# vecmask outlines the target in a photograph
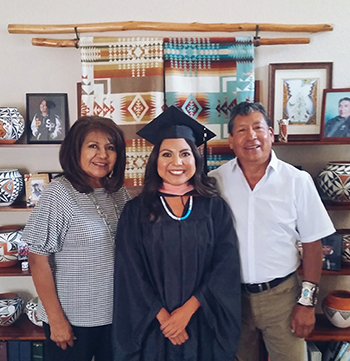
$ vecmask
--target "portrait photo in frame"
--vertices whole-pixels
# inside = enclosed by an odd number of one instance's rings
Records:
[[[289,119],[288,130],[288,139],[292,141],[320,141],[322,101],[323,90],[332,88],[333,62],[311,62],[309,63],[275,63],[269,65],[269,84],[268,107],[268,113],[273,125],[275,137],[277,138],[279,131],[279,126],[278,121],[282,119]]]
[[[350,142],[350,88],[341,88],[339,89],[324,89],[323,95],[321,129],[321,141],[338,142],[343,143],[347,141]]]
[[[62,142],[69,128],[67,93],[26,93],[26,111],[27,143],[58,144]]]
[[[39,199],[45,186],[50,182],[48,173],[41,173],[39,174],[26,174],[24,175],[25,185],[26,207],[31,207],[35,206]]]

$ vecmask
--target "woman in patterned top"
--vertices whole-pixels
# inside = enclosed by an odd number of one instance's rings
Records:
[[[124,135],[121,130],[111,119],[87,116],[78,119],[69,131],[61,146],[60,153],[60,161],[63,171],[63,175],[46,186],[26,225],[22,239],[30,245],[29,261],[34,283],[39,296],[38,316],[44,323],[48,352],[50,361],[90,361],[94,355],[96,361],[112,361],[110,337],[112,319],[114,244],[118,220],[125,203],[131,198],[123,185],[126,160]]]

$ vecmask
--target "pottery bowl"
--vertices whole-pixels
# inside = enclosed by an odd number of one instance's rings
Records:
[[[43,323],[42,321],[38,319],[37,313],[38,301],[38,297],[34,297],[26,303],[25,312],[27,315],[30,321],[36,325],[42,327]]]
[[[17,169],[10,170],[0,170],[0,206],[8,206],[12,204],[17,198],[20,194],[23,189],[23,177]]]
[[[347,235],[343,235],[343,246],[342,257],[342,261],[347,264],[350,264],[350,234],[345,234]]]
[[[338,202],[350,202],[350,162],[329,162],[326,168],[320,172],[317,178],[318,183],[323,192],[332,200]]]
[[[326,298],[323,301],[322,307],[324,313],[330,322],[335,326],[341,328],[345,328],[350,327],[350,292],[345,290],[333,290],[335,291],[330,291]]]
[[[0,229],[0,268],[13,266],[17,263],[18,259],[18,245],[21,240],[23,231],[21,226],[2,226]]]
[[[2,293],[0,296],[0,326],[9,326],[15,322],[21,314],[23,302],[21,298],[15,293]]]
[[[24,132],[25,128],[25,122],[23,117],[16,108],[12,107],[0,107],[0,143],[14,143],[21,137]]]

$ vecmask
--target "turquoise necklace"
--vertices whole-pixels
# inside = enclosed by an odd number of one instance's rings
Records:
[[[191,213],[193,205],[193,196],[190,196],[189,203],[189,207],[187,213],[182,217],[178,217],[173,214],[168,208],[164,199],[163,196],[160,196],[160,199],[163,206],[166,212],[171,218],[175,220],[180,221],[187,219]]]

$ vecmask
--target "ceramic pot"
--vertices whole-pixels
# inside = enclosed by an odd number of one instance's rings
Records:
[[[23,117],[16,108],[10,107],[0,107],[0,143],[15,143],[21,136],[24,132],[25,126],[24,128],[25,123]]]
[[[324,313],[331,323],[335,326],[339,328],[345,328],[350,327],[350,292],[345,290],[335,290],[331,291],[323,301],[322,307]]]
[[[23,231],[21,226],[4,226],[0,228],[0,267],[9,267],[13,266],[17,263],[18,259],[18,246],[21,241]]]
[[[16,199],[19,195],[23,189],[23,177],[17,169],[10,170],[0,170],[0,206],[7,206],[12,204]]]
[[[322,191],[332,200],[338,202],[350,202],[350,162],[329,162],[326,168],[320,172],[317,178],[318,183]]]
[[[0,326],[8,326],[12,324],[17,320],[21,313],[22,309],[23,302],[21,298],[15,293],[4,293],[0,295]]]
[[[30,321],[36,325],[42,327],[43,323],[42,321],[38,319],[37,313],[38,301],[38,297],[35,297],[28,301],[25,308],[25,312],[27,315]]]
[[[342,259],[343,263],[350,264],[350,234],[346,234],[344,235],[343,236],[343,244]]]

